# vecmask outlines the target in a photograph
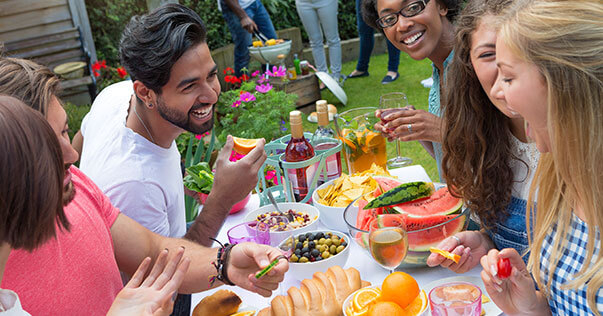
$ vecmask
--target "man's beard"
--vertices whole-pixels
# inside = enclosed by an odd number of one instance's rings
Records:
[[[76,193],[75,187],[73,183],[73,179],[68,184],[64,186],[63,191],[63,196],[62,200],[63,202],[63,206],[67,206],[74,198]],[[72,164],[67,164],[69,165],[65,165],[65,170],[67,173],[69,169],[71,165]]]
[[[157,107],[158,105],[158,111],[162,118],[176,126],[177,126],[187,131],[197,135],[202,134],[212,129],[214,124],[213,115],[215,104],[212,107],[211,114],[212,112],[212,118],[206,122],[200,125],[195,125],[191,123],[190,118],[190,112],[206,106],[208,104],[199,103],[195,104],[187,113],[182,113],[176,110],[169,108],[161,98],[158,98]]]

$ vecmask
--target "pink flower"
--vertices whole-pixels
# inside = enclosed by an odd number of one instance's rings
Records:
[[[270,170],[266,172],[265,180],[266,179],[268,181],[273,181],[275,185],[278,185],[278,179],[276,175],[276,171],[274,170]]]
[[[277,67],[273,65],[272,72],[271,74],[270,71],[265,72],[272,77],[282,77],[286,76],[286,68],[282,66]]]
[[[252,94],[248,92],[246,92],[240,95],[240,101],[244,102],[248,102],[255,101],[256,99],[256,97]]]
[[[230,158],[229,156],[229,161],[234,162],[236,162],[246,156],[239,153],[238,153],[233,150],[231,153]]]
[[[255,71],[250,75],[253,77],[255,77],[259,75],[261,73],[259,72],[261,71],[257,70]]]
[[[262,75],[257,81],[257,83],[262,84],[269,81],[269,79],[268,75]]]
[[[230,107],[237,108],[241,105],[241,100],[238,100],[232,103],[234,104],[230,105],[232,106]]]
[[[209,135],[210,133],[210,131],[208,131],[202,134],[199,134],[195,135],[195,138],[199,140],[200,140],[205,137]]]
[[[256,91],[257,91],[261,93],[266,93],[272,89],[274,87],[268,83],[266,84],[258,85],[255,87]]]

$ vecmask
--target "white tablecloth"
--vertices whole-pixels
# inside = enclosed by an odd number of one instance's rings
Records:
[[[353,242],[352,243],[348,260],[344,268],[353,267],[359,271],[363,280],[367,280],[373,284],[381,284],[383,280],[389,272],[374,262],[369,253]],[[214,289],[198,293],[192,295],[192,309],[196,306],[203,297],[213,294],[217,289],[227,288],[239,295],[243,302],[241,306],[254,307],[259,310],[269,305],[272,298],[266,298],[259,295],[234,286],[221,286]],[[409,268],[403,270],[415,278],[421,288],[433,281],[459,275],[447,269],[439,267],[433,268],[423,267],[421,268]],[[228,241],[226,233],[229,228],[244,221],[247,213],[256,209],[259,207],[259,196],[253,195],[247,205],[242,211],[228,216],[223,226],[218,235],[218,240],[223,241]],[[405,182],[416,181],[431,181],[424,169],[419,164],[407,167],[391,170],[390,173]],[[274,292],[272,297],[286,293],[279,293],[280,288],[287,289],[291,286],[299,286],[301,282],[290,275],[285,275],[285,279],[278,290]],[[470,276],[479,277],[482,268],[479,266],[464,274],[464,276]],[[321,224],[318,229],[328,229]]]

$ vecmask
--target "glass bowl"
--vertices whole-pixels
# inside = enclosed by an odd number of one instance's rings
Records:
[[[430,255],[429,247],[435,247],[442,240],[458,232],[466,230],[469,220],[470,210],[463,205],[460,213],[445,215],[445,220],[441,221],[437,221],[431,225],[425,226],[420,229],[407,228],[408,243],[409,247],[407,255],[405,259],[399,267],[415,267],[426,266],[427,257]],[[356,204],[357,199],[348,205],[344,211],[343,217],[352,240],[357,244],[368,252],[368,239],[369,232],[356,227],[357,217],[359,208]],[[434,221],[433,216],[429,220]]]

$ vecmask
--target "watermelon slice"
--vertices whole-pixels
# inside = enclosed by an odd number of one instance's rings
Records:
[[[457,214],[449,215],[432,215],[421,217],[416,217],[405,214],[394,214],[386,216],[377,215],[377,223],[378,227],[385,227],[401,223],[405,223],[408,235],[409,251],[429,251],[429,248],[435,246],[445,238],[463,230],[465,227],[466,216]]]
[[[403,183],[396,178],[395,178],[383,176],[373,176],[373,178],[377,183],[378,185],[372,195],[376,197],[379,196],[384,192],[388,191],[402,184]]]
[[[447,187],[442,187],[431,195],[430,197],[419,200],[398,204],[393,206],[394,210],[402,214],[407,214],[411,217],[422,217],[432,215],[446,215],[455,213],[459,211],[463,204],[462,199],[452,196]]]
[[[465,229],[468,216],[456,214],[452,215],[433,215],[422,217],[407,216],[405,219],[408,233],[409,251],[414,252],[429,251],[429,248],[437,246],[442,240],[459,232]]]

